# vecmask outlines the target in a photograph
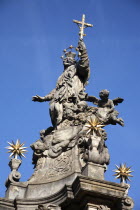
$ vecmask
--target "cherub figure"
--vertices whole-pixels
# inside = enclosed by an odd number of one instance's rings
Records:
[[[86,101],[88,101],[93,102],[96,106],[97,104],[98,108],[95,114],[104,124],[114,124],[112,125],[121,124],[119,125],[124,126],[124,122],[122,118],[118,118],[119,113],[116,109],[115,111],[115,105],[119,105],[118,104],[123,102],[124,99],[123,99],[119,97],[113,100],[109,99],[109,91],[105,89],[103,90],[101,90],[99,94],[100,99],[97,98],[93,96],[87,96]]]

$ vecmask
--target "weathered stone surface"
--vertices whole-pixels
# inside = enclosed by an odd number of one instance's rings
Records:
[[[20,166],[22,161],[18,159],[12,158],[9,163],[9,164],[11,171],[11,172],[8,177],[5,183],[5,186],[8,187],[11,183],[15,183],[19,181],[21,177],[21,174],[17,171],[19,167]]]
[[[90,162],[88,162],[82,170],[82,175],[84,175],[88,177],[94,178],[95,179],[104,180],[104,173],[106,169],[106,167],[102,165],[97,164]]]
[[[101,101],[93,96],[89,96],[85,91],[85,87],[87,84],[89,77],[90,70],[89,65],[89,60],[85,44],[83,40],[79,40],[77,49],[79,50],[80,54],[80,58],[77,62],[75,59],[76,54],[71,51],[71,47],[69,52],[66,49],[63,59],[64,70],[62,74],[58,79],[56,86],[56,88],[51,91],[51,93],[43,97],[37,95],[32,98],[33,101],[43,102],[46,101],[50,101],[50,114],[52,122],[52,126],[40,132],[40,139],[31,145],[31,147],[34,151],[33,156],[33,163],[35,166],[35,171],[34,175],[37,174],[36,171],[40,171],[40,176],[42,168],[47,169],[48,176],[48,179],[51,179],[52,175],[56,169],[54,162],[58,162],[58,157],[60,157],[68,151],[73,149],[74,147],[78,147],[78,153],[77,158],[74,159],[75,161],[79,161],[81,165],[81,170],[87,162],[90,162],[102,165],[109,164],[109,159],[110,159],[108,150],[105,144],[105,140],[107,140],[107,135],[103,127],[109,124],[115,124],[118,122],[115,114],[114,105],[123,101],[120,98],[113,100],[108,99],[109,92],[105,91],[105,90],[100,93]],[[94,107],[88,106],[86,101],[91,101],[95,103],[99,107]],[[54,165],[53,169],[48,170],[47,165],[50,161]],[[65,156],[61,162],[66,162]],[[58,178],[60,174],[60,170],[58,171]],[[70,154],[68,159],[71,159]],[[61,164],[59,160],[60,168]],[[65,169],[67,171],[67,165]]]
[[[0,210],[15,210],[14,200],[12,200],[4,198],[0,198]]]
[[[78,160],[78,149],[76,145],[75,147],[68,151],[64,152],[57,157],[55,158],[51,158],[49,157],[45,159],[44,158],[40,158],[39,161],[40,161],[37,165],[34,173],[27,183],[31,184],[48,183],[59,180],[65,178],[70,175],[74,173],[81,173],[81,168],[80,164]],[[56,175],[57,173],[57,177]]]
[[[124,126],[124,122],[122,118],[118,118],[119,112],[114,109],[115,105],[119,105],[118,104],[123,102],[124,99],[123,99],[119,97],[112,100],[108,98],[109,96],[109,91],[105,89],[103,90],[101,90],[99,94],[100,99],[99,99],[94,96],[87,96],[86,100],[92,102],[96,105],[98,106],[98,108],[96,112],[96,116],[105,124],[110,124],[114,125],[118,124],[122,126]]]
[[[103,180],[99,180],[91,178],[84,176],[77,176],[71,185],[66,185],[60,190],[52,195],[48,196],[49,187],[44,193],[44,197],[40,199],[37,195],[36,198],[25,199],[27,198],[20,199],[19,197],[16,197],[14,201],[10,200],[2,199],[0,205],[0,209],[5,208],[3,208],[3,204],[8,208],[19,210],[34,210],[39,208],[39,206],[43,205],[43,208],[47,208],[51,204],[53,209],[55,207],[59,208],[57,209],[68,210],[76,210],[80,209],[82,210],[87,209],[87,210],[96,209],[100,209],[107,210],[109,209],[113,210],[132,209],[134,204],[132,199],[126,196],[125,192],[126,192],[128,186],[126,185],[118,184],[111,182],[110,182]]]
[[[126,197],[122,200],[122,204],[121,208],[125,210],[132,210],[134,207],[134,202],[132,198],[128,196]]]

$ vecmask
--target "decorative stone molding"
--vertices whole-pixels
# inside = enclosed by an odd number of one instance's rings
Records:
[[[127,197],[123,199],[122,202],[122,209],[125,210],[133,210],[134,204],[134,202],[132,198],[131,197]]]
[[[9,167],[11,168],[11,172],[8,177],[8,178],[5,183],[5,186],[7,187],[11,184],[9,183],[14,183],[19,182],[20,178],[21,178],[21,174],[17,171],[22,162],[21,160],[13,158],[14,159],[11,159],[9,163]]]

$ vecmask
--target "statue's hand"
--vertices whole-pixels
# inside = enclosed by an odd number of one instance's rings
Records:
[[[35,101],[42,102],[44,101],[44,97],[42,97],[37,95],[32,97],[32,101],[34,101],[37,102]]]
[[[85,44],[83,40],[80,40],[78,43],[78,47],[77,47],[80,52],[84,50],[85,48],[86,50],[86,48]]]

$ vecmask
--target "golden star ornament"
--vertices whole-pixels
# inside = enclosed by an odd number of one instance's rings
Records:
[[[132,181],[128,178],[131,177],[132,177],[134,176],[130,174],[134,171],[131,171],[131,167],[127,167],[126,164],[120,164],[120,166],[117,166],[116,164],[116,168],[118,169],[112,170],[116,173],[112,176],[115,176],[116,179],[120,179],[121,184],[122,183],[126,183],[125,182],[127,183],[127,181]]]
[[[11,145],[5,148],[9,150],[8,153],[11,153],[9,157],[15,156],[13,157],[17,159],[18,155],[20,158],[25,157],[24,153],[28,152],[26,151],[28,150],[24,150],[28,147],[23,147],[24,145],[24,143],[20,143],[20,141],[18,138],[15,144],[12,140],[12,143],[8,142],[9,145]]]
[[[94,132],[98,135],[100,136],[100,131],[104,129],[102,129],[105,125],[102,124],[102,123],[97,117],[93,116],[88,120],[87,119],[87,124],[86,122],[85,126],[87,130],[87,133],[85,134],[89,134],[89,132],[92,136]]]

